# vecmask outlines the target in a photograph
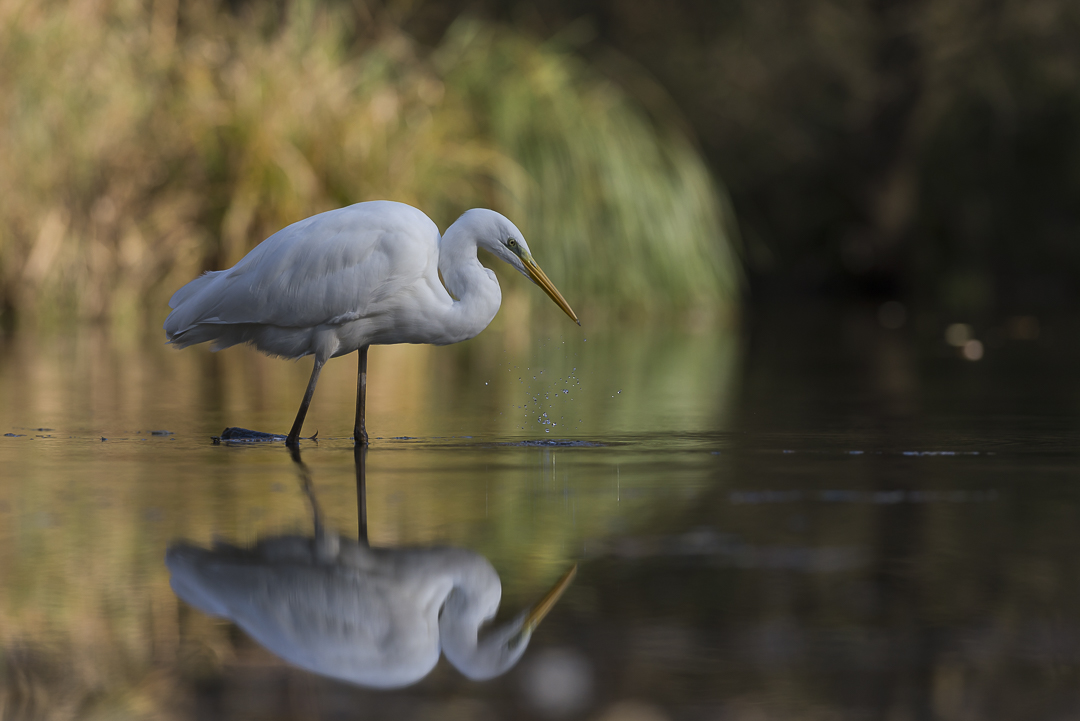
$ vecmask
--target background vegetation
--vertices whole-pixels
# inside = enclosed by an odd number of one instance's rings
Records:
[[[465,208],[491,206],[513,217],[534,242],[537,256],[575,304],[658,310],[726,304],[737,291],[739,275],[732,252],[732,225],[721,193],[685,134],[594,72],[557,42],[542,43],[490,23],[459,21],[431,49],[417,44],[385,13],[364,15],[353,8],[300,1],[275,9],[259,5],[231,10],[215,3],[61,0],[43,3],[0,1],[0,280],[0,304],[7,319],[146,315],[157,322],[171,291],[203,270],[230,266],[270,232],[313,213],[368,199],[393,198],[422,207],[444,228]]]
[[[812,296],[899,299],[952,318],[1041,311],[1080,299],[1080,8],[1068,0],[997,2],[990,0],[739,0],[618,3],[605,0],[483,0],[259,3],[0,0],[0,280],[0,303],[6,320],[65,314],[100,318],[160,307],[167,292],[201,269],[225,266],[271,231],[306,214],[371,197],[396,197],[420,205],[445,227],[463,207],[489,204],[522,224],[570,299],[600,307],[720,307],[737,294],[742,263],[756,301]],[[728,186],[746,248],[735,258],[733,214],[709,172]]]
[[[1006,312],[1041,312],[1080,301],[1080,15],[1080,3],[1065,0],[643,0],[463,0],[459,2],[398,3],[405,28],[426,42],[436,39],[462,6],[542,35],[577,27],[578,53],[641,97],[655,97],[655,87],[639,87],[643,67],[675,102],[695,132],[710,164],[729,187],[745,241],[752,299],[759,302],[811,297],[871,299],[899,298],[925,312],[971,320]]]

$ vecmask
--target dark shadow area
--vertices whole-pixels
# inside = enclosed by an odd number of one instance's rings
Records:
[[[799,0],[660,1],[473,0],[452,3],[376,4],[432,46],[462,12],[498,19],[579,54],[660,114],[656,121],[688,125],[733,199],[755,302],[806,297],[896,299],[958,315],[1010,311],[1033,312],[1080,300],[1080,87],[1080,8],[1068,0],[1019,3],[901,0]],[[672,99],[683,117],[671,119],[667,99]]]

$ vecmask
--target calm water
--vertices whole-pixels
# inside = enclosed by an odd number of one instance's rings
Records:
[[[85,331],[71,336],[25,333],[0,339],[0,434],[0,559],[0,718],[310,719],[315,718],[459,719],[1061,719],[1080,715],[1080,389],[1076,325],[1043,319],[1037,336],[1012,333],[1006,319],[976,330],[987,339],[984,359],[968,362],[946,345],[934,318],[894,332],[879,328],[871,310],[762,314],[736,332],[607,327],[583,333],[567,323],[515,334],[497,329],[454,348],[376,348],[371,353],[368,421],[374,442],[363,463],[367,540],[380,559],[432,558],[438,547],[492,566],[503,587],[497,625],[536,603],[574,563],[578,574],[510,670],[488,681],[472,681],[444,657],[417,683],[393,691],[365,688],[305,671],[271,653],[250,615],[236,625],[180,600],[170,587],[167,548],[226,543],[245,568],[206,586],[202,607],[234,586],[255,589],[233,609],[259,605],[295,650],[346,621],[307,614],[306,637],[288,617],[326,591],[318,582],[273,581],[317,566],[324,577],[366,578],[346,555],[370,553],[359,541],[358,461],[350,440],[356,360],[339,358],[326,366],[306,428],[322,440],[302,445],[302,468],[281,445],[226,446],[209,441],[227,425],[287,431],[311,366],[264,359],[245,349],[172,351],[158,338]],[[311,498],[322,508],[320,538],[341,537],[328,552],[313,527]]]

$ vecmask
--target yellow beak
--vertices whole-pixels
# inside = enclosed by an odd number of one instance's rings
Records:
[[[542,270],[530,256],[521,259],[530,278],[545,291],[550,298],[576,323],[580,326],[580,322],[568,303]]]
[[[528,614],[522,626],[522,633],[529,635],[550,611],[569,586],[576,574],[577,568],[576,563],[557,581],[555,585]]]

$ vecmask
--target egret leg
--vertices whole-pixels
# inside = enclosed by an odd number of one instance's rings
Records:
[[[356,470],[356,483],[359,539],[361,543],[368,544],[368,533],[366,507],[366,460],[367,446],[357,445],[354,448],[354,458]]]
[[[288,446],[297,446],[303,425],[320,373],[325,361],[316,356],[313,368],[305,394],[290,432],[286,439],[285,444]]]
[[[302,490],[309,500],[312,512],[314,531],[314,550],[316,560],[320,563],[333,563],[337,559],[340,548],[340,540],[338,536],[333,530],[326,527],[323,514],[316,496],[309,469],[301,459],[299,446],[289,446],[290,456],[298,468]]]
[[[315,495],[310,472],[306,464],[302,461],[299,446],[289,446],[291,460],[296,464],[300,478],[301,487],[311,506],[313,517],[313,525],[316,537],[322,537],[324,527],[321,510]]]
[[[364,345],[359,350],[356,414],[354,428],[354,438],[356,445],[367,446],[369,442],[365,424],[366,387],[367,383],[367,360],[369,345]]]

